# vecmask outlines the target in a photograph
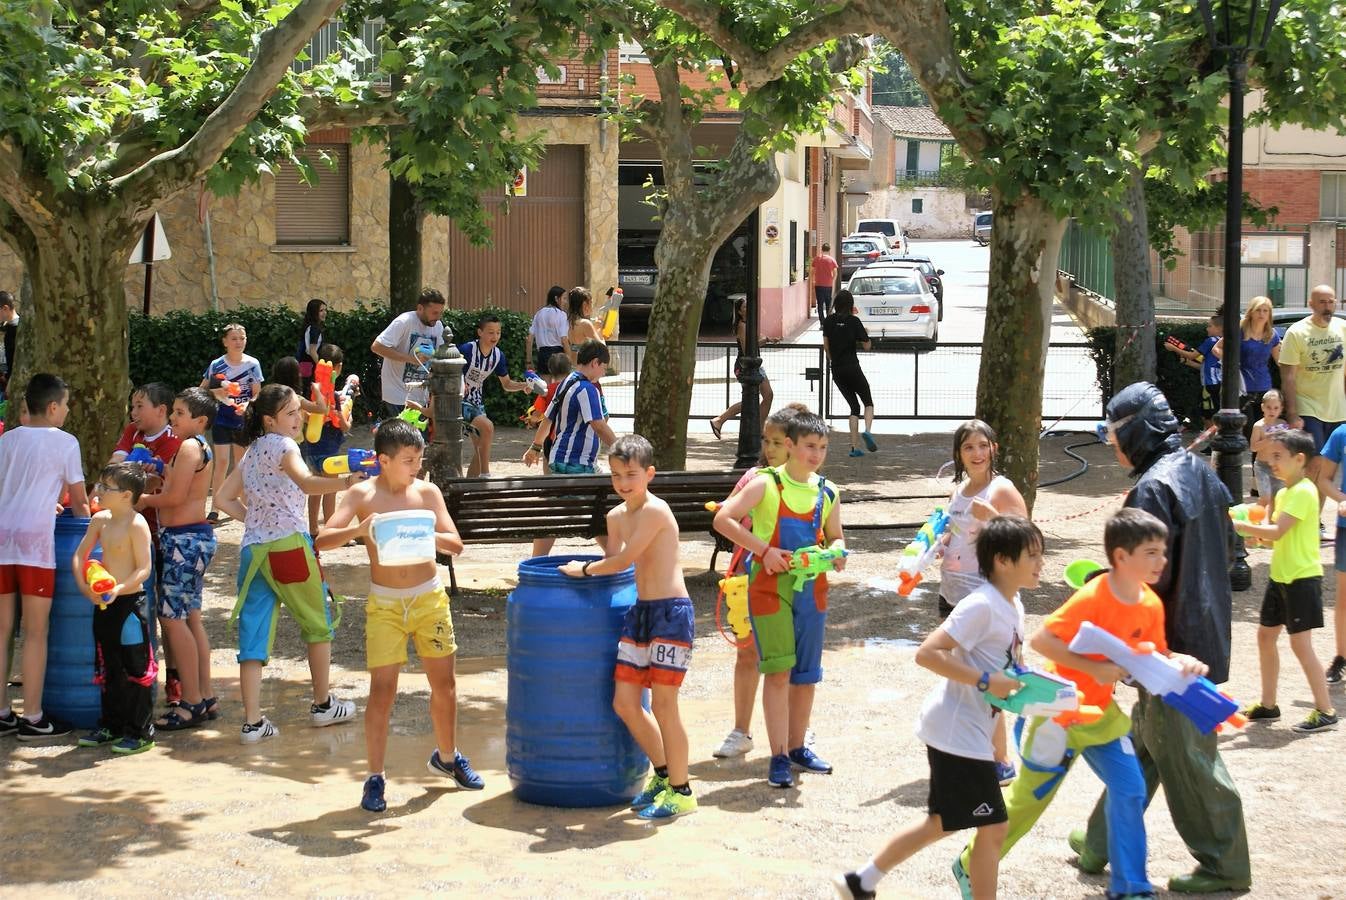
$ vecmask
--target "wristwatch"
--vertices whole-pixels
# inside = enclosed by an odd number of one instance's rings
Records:
[[[984,670],[976,684],[978,691],[985,693],[989,689],[990,677],[990,673]]]

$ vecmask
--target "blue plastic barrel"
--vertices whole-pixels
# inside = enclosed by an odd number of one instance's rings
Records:
[[[92,622],[94,606],[79,590],[72,574],[70,562],[87,530],[90,518],[71,516],[68,511],[55,519],[56,582],[49,623],[47,667],[43,693],[43,710],[56,718],[67,720],[80,728],[91,728],[97,725],[100,714],[100,689],[94,682],[95,649]]]
[[[612,708],[616,654],[624,614],[637,600],[633,568],[616,575],[573,579],[559,572],[557,567],[572,559],[599,559],[595,557],[548,556],[529,559],[520,564],[518,587],[510,594],[507,606],[507,651],[508,681],[506,763],[515,796],[527,802],[559,807],[595,807],[629,803],[641,788],[650,763]]]

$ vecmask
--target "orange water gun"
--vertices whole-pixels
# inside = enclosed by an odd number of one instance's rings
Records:
[[[326,413],[308,413],[304,439],[311,443],[316,443],[321,437],[324,420],[331,421],[334,426],[340,427],[340,408],[336,405],[335,392],[335,375],[332,362],[322,359],[315,365],[311,398],[314,403],[324,403],[327,409]]]

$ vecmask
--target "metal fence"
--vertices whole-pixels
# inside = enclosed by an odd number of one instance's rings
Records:
[[[976,394],[982,347],[981,343],[941,343],[932,352],[884,351],[860,353],[861,364],[871,386],[877,420],[965,420],[976,415]],[[777,344],[762,347],[763,368],[771,382],[774,409],[788,402],[802,401],[834,421],[848,417],[848,407],[835,385],[821,344]],[[1044,377],[1043,418],[1048,421],[1098,421],[1103,415],[1103,399],[1087,342],[1054,342],[1049,345]],[[698,342],[689,420],[712,419],[741,398],[741,389],[732,371],[737,349],[733,343]],[[616,341],[609,344],[619,375],[603,379],[603,391],[611,418],[633,419],[636,397],[646,350],[644,342]]]

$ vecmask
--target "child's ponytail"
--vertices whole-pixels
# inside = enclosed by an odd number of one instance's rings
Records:
[[[274,419],[284,407],[289,404],[295,395],[295,391],[286,385],[271,383],[262,387],[259,395],[250,402],[245,415],[245,424],[238,442],[241,446],[248,446],[266,433],[264,417],[268,416]]]

